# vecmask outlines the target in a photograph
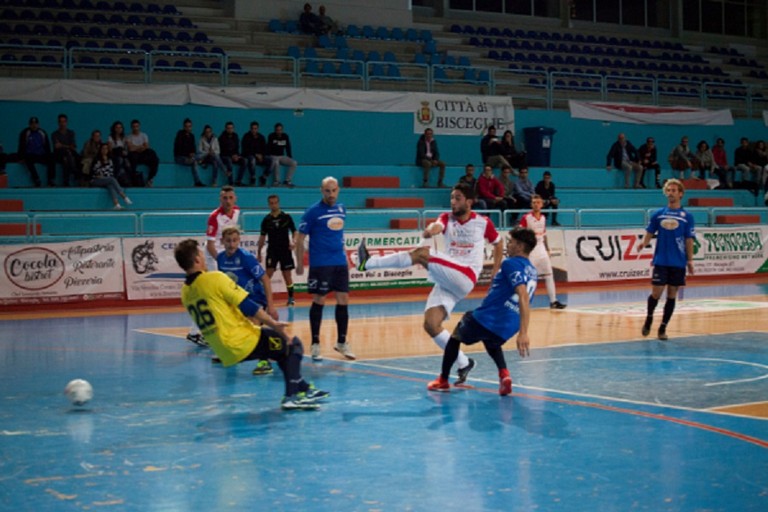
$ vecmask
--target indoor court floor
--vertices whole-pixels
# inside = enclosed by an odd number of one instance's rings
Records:
[[[211,363],[211,353],[183,340],[190,323],[180,307],[107,312],[0,315],[0,511],[213,511],[238,510],[345,511],[767,511],[768,503],[768,278],[702,283],[686,288],[670,325],[668,342],[639,336],[649,285],[575,289],[559,295],[567,310],[550,312],[542,289],[533,300],[530,359],[520,359],[511,340],[506,355],[514,381],[513,396],[499,397],[495,367],[481,348],[467,388],[444,393],[427,392],[426,385],[439,371],[441,354],[421,330],[421,316],[427,291],[379,300],[352,296],[349,341],[359,360],[342,362],[332,350],[335,334],[332,305],[326,306],[323,328],[324,362],[304,361],[304,375],[332,395],[319,411],[281,411],[283,383],[278,370],[271,376],[252,376],[252,362],[226,369]],[[73,377],[91,381],[96,397],[84,407],[71,406],[61,391]],[[309,342],[308,301],[305,295],[293,309],[281,308],[281,316],[294,321],[289,330]],[[478,297],[463,301],[447,324],[452,329],[462,312],[479,304]]]

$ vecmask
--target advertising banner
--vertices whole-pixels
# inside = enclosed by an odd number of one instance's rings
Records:
[[[70,242],[20,246],[16,245],[0,246],[0,255],[4,272],[0,276],[0,304],[6,305],[25,304],[39,304],[87,301],[97,299],[123,297],[123,264],[119,238],[106,238]]]
[[[641,228],[618,230],[568,230],[564,232],[567,264],[567,280],[571,282],[600,281],[604,282],[631,279],[651,279],[651,262],[655,245],[653,240],[650,248],[638,251],[645,230]],[[697,228],[694,246],[694,275],[704,276],[708,275],[749,274],[768,272],[768,261],[765,248],[768,241],[768,226],[740,226],[724,228]]]
[[[413,101],[414,123],[414,133],[421,134],[426,128],[431,128],[435,134],[452,135],[482,135],[487,126],[494,125],[500,137],[505,130],[511,130],[514,134],[514,110],[511,97],[479,96],[459,96],[447,94],[427,94],[413,93],[408,97]]]

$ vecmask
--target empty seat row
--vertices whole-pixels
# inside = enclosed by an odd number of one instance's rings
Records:
[[[507,28],[501,29],[497,27],[474,27],[470,25],[463,26],[455,24],[451,26],[451,32],[459,34],[498,37],[508,37],[557,41],[570,41],[582,43],[597,44],[616,46],[620,46],[675,50],[681,51],[685,50],[682,44],[678,43],[612,37],[565,33],[518,29],[514,30]]]
[[[9,9],[4,9],[0,14],[0,18],[6,21],[13,21],[32,22],[36,21],[50,23],[68,23],[110,25],[130,25],[134,26],[196,28],[189,18],[183,17],[177,19],[171,16],[159,17],[151,15],[137,15],[133,14],[125,16],[119,13],[110,14],[98,12],[90,15],[82,11],[72,14],[68,11],[61,11],[54,13],[46,10],[37,12],[26,10],[19,12]]]
[[[23,24],[17,24],[12,28],[4,23],[0,23],[0,35],[14,35],[27,36],[31,35],[40,36],[49,36],[79,38],[89,37],[95,39],[122,39],[156,41],[172,41],[205,43],[212,42],[204,32],[198,31],[193,34],[184,30],[174,32],[167,30],[158,30],[150,29],[138,30],[131,27],[124,30],[114,27],[104,29],[95,25],[86,29],[80,25],[75,25],[68,29],[61,25],[54,25],[50,27],[43,25],[36,25],[30,28]]]
[[[607,71],[603,69],[599,70],[588,68],[584,69],[580,68],[560,67],[549,66],[549,67],[510,63],[508,69],[515,71],[533,72],[542,73],[570,73],[580,75],[600,75],[610,77],[616,77],[635,78],[649,80],[657,79],[662,80],[679,80],[693,82],[713,82],[737,86],[744,84],[740,79],[723,78],[716,76],[704,76],[676,75],[661,73],[638,72],[611,70]]]
[[[381,26],[375,29],[369,25],[365,25],[361,28],[354,24],[347,25],[345,33],[347,37],[358,38],[414,42],[427,42],[433,39],[432,33],[429,29],[418,30],[414,28],[405,29],[397,27],[391,29]],[[277,33],[283,33],[300,34],[298,22],[292,20],[284,21],[277,19],[273,19],[268,22],[268,27],[269,31]]]
[[[162,5],[155,3],[143,4],[138,2],[128,3],[121,1],[109,2],[102,0],[96,1],[86,0],[7,0],[2,4],[20,8],[34,8],[57,9],[80,10],[95,10],[107,12],[115,11],[118,12],[125,12],[161,14],[178,14],[179,12],[175,6],[171,4]]]

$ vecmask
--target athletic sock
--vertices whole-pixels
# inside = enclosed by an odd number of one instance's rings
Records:
[[[323,310],[324,306],[313,302],[311,306],[309,314],[311,330],[312,341],[310,342],[313,344],[320,343],[320,326],[321,328]]]
[[[665,303],[664,308],[662,320],[662,325],[666,327],[670,320],[674,311],[676,303],[676,299],[672,299],[668,298]]]
[[[657,306],[659,300],[655,298],[651,295],[649,295],[647,301],[647,317],[652,317]]]
[[[341,305],[337,304],[335,310],[335,318],[337,325],[337,343],[341,344],[346,343],[347,334],[349,317],[348,312],[348,305]]]
[[[555,284],[552,273],[545,276],[545,282],[546,288],[549,298],[550,303],[557,301]]]
[[[501,371],[506,371],[507,367],[505,359],[501,347],[497,346],[493,346],[485,345],[486,351],[493,360],[499,370],[501,376]]]
[[[287,286],[288,297],[290,298],[293,298],[294,294],[294,284],[292,283],[288,285]]]
[[[450,338],[450,333],[444,329],[437,336],[433,337],[434,342],[442,349],[445,350],[447,344]],[[455,360],[458,364],[458,368],[462,368],[466,367],[469,363],[467,356],[463,352],[459,350],[458,355]]]
[[[283,373],[285,384],[285,392],[286,396],[292,396],[298,393],[303,382],[300,371],[302,355],[298,354],[290,354],[283,360],[277,362],[279,367]]]
[[[445,344],[443,357],[441,371],[441,377],[447,380],[449,377],[451,369],[460,352],[460,342],[455,338],[449,338]],[[444,331],[447,335],[447,331]]]
[[[406,268],[413,265],[410,254],[407,252],[399,252],[393,254],[382,256],[375,256],[370,258],[365,265],[366,270],[382,268]]]

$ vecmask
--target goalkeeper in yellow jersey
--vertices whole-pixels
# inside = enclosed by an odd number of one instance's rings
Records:
[[[175,248],[174,257],[187,276],[181,292],[182,303],[200,329],[206,340],[225,366],[230,366],[244,361],[266,359],[275,361],[285,376],[285,395],[281,404],[282,409],[315,409],[330,393],[314,388],[301,377],[301,362],[304,350],[301,342],[296,336],[289,340],[282,325],[274,321],[266,311],[248,297],[248,293],[225,274],[218,271],[207,271],[205,257],[196,240],[189,239],[182,242]],[[262,322],[265,326],[256,325],[254,321]]]

